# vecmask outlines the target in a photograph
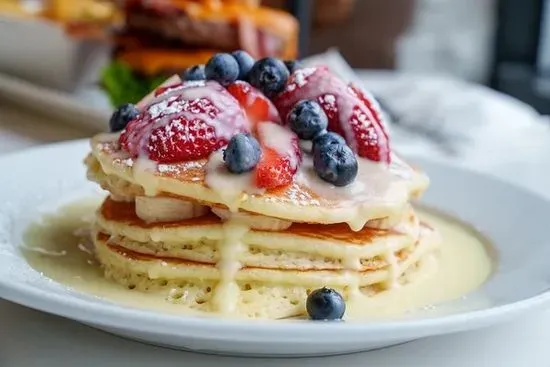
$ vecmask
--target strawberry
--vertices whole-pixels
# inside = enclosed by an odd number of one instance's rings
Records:
[[[227,87],[228,92],[239,101],[240,104],[245,111],[249,120],[254,127],[258,123],[264,121],[270,121],[280,123],[281,121],[278,111],[273,104],[265,95],[245,81],[236,81]]]
[[[120,137],[120,143],[123,148],[134,156],[146,156],[152,160],[163,163],[170,163],[182,161],[191,161],[206,158],[214,151],[226,145],[233,135],[247,130],[248,124],[243,112],[238,103],[222,86],[215,82],[194,81],[172,85],[157,90],[149,99],[148,103],[143,109],[139,117],[130,122]]]
[[[267,148],[262,149],[262,156],[255,170],[256,176],[256,185],[261,188],[269,189],[287,185],[291,183],[295,173],[290,166],[289,160],[279,155],[275,150]]]
[[[258,139],[262,149],[262,155],[260,160],[255,169],[255,173],[256,185],[261,188],[270,189],[291,184],[301,162],[301,151],[298,144],[298,137],[288,129],[271,122],[263,122],[258,125]]]
[[[350,83],[349,87],[352,93],[356,95],[363,104],[357,104],[354,108],[353,114],[350,120],[350,123],[357,141],[357,151],[359,155],[374,161],[378,161],[390,163],[391,159],[391,151],[389,145],[389,137],[385,128],[380,108],[375,99],[360,88]]]
[[[274,101],[281,115],[285,120],[289,112],[296,103],[303,99],[315,100],[321,105],[328,118],[328,130],[342,135],[355,153],[362,157],[379,162],[390,163],[390,156],[389,139],[381,120],[381,115],[375,101],[362,90],[353,85],[348,85],[334,75],[325,67],[307,68],[295,71],[290,77],[284,90]]]
[[[330,73],[326,67],[317,67],[315,68],[307,68],[299,69],[292,73],[288,79],[285,88],[278,96],[273,99],[273,101],[283,121],[286,121],[288,113],[299,100],[308,99],[307,95],[311,94],[311,86],[315,85],[320,76]]]

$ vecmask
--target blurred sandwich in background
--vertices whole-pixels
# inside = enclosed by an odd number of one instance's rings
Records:
[[[137,101],[160,83],[166,76],[176,73],[181,73],[191,66],[205,63],[214,53],[244,49],[256,58],[274,56],[286,59],[296,58],[297,48],[298,22],[286,12],[261,6],[257,0],[125,0],[122,8],[125,24],[115,37],[115,50],[112,63],[104,70],[102,82],[114,105]]]
[[[100,0],[0,0],[0,69],[0,73],[8,74],[50,88],[72,92],[79,88],[99,81],[100,71],[109,63],[111,52],[111,28],[118,24],[121,19],[117,6],[112,1]]]

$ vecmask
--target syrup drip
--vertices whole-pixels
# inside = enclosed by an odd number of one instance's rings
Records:
[[[251,229],[237,220],[231,219],[224,223],[224,239],[218,243],[219,259],[216,265],[220,273],[220,279],[214,291],[213,302],[214,309],[223,314],[230,314],[235,312],[241,291],[235,279],[238,271],[242,267],[238,257],[244,250],[246,245],[242,243],[242,239],[246,233]]]
[[[228,171],[223,160],[223,152],[220,150],[211,154],[211,155],[205,168],[206,172],[205,181],[208,186],[220,196],[222,202],[228,207],[230,211],[234,212],[238,211],[240,202],[244,194],[260,194],[265,191],[257,187],[254,183],[254,177],[252,172],[238,174],[234,174]]]

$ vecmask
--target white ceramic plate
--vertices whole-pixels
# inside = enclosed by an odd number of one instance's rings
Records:
[[[119,306],[115,304],[71,290],[46,278],[28,266],[18,249],[22,233],[30,222],[37,219],[42,211],[51,211],[62,202],[99,192],[94,185],[86,181],[82,160],[88,149],[87,142],[81,141],[48,146],[1,157],[2,187],[0,196],[0,297],[34,308],[76,320],[119,335],[156,344],[205,352],[251,355],[297,356],[345,353],[387,346],[419,338],[484,327],[509,320],[550,301],[549,231],[550,202],[536,195],[505,183],[464,170],[422,160],[414,160],[425,168],[431,177],[432,185],[423,201],[471,223],[493,240],[498,250],[498,267],[492,277],[478,290],[453,305],[456,312],[445,316],[394,321],[362,322],[317,322],[293,320],[264,322],[231,320],[167,315]],[[476,303],[480,298],[486,302]]]

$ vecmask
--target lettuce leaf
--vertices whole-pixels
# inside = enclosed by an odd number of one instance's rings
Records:
[[[111,103],[115,107],[125,103],[137,103],[152,90],[162,83],[166,79],[162,76],[145,78],[137,75],[131,70],[129,66],[118,61],[113,61],[103,69],[101,76],[101,83],[103,88],[107,93]]]

